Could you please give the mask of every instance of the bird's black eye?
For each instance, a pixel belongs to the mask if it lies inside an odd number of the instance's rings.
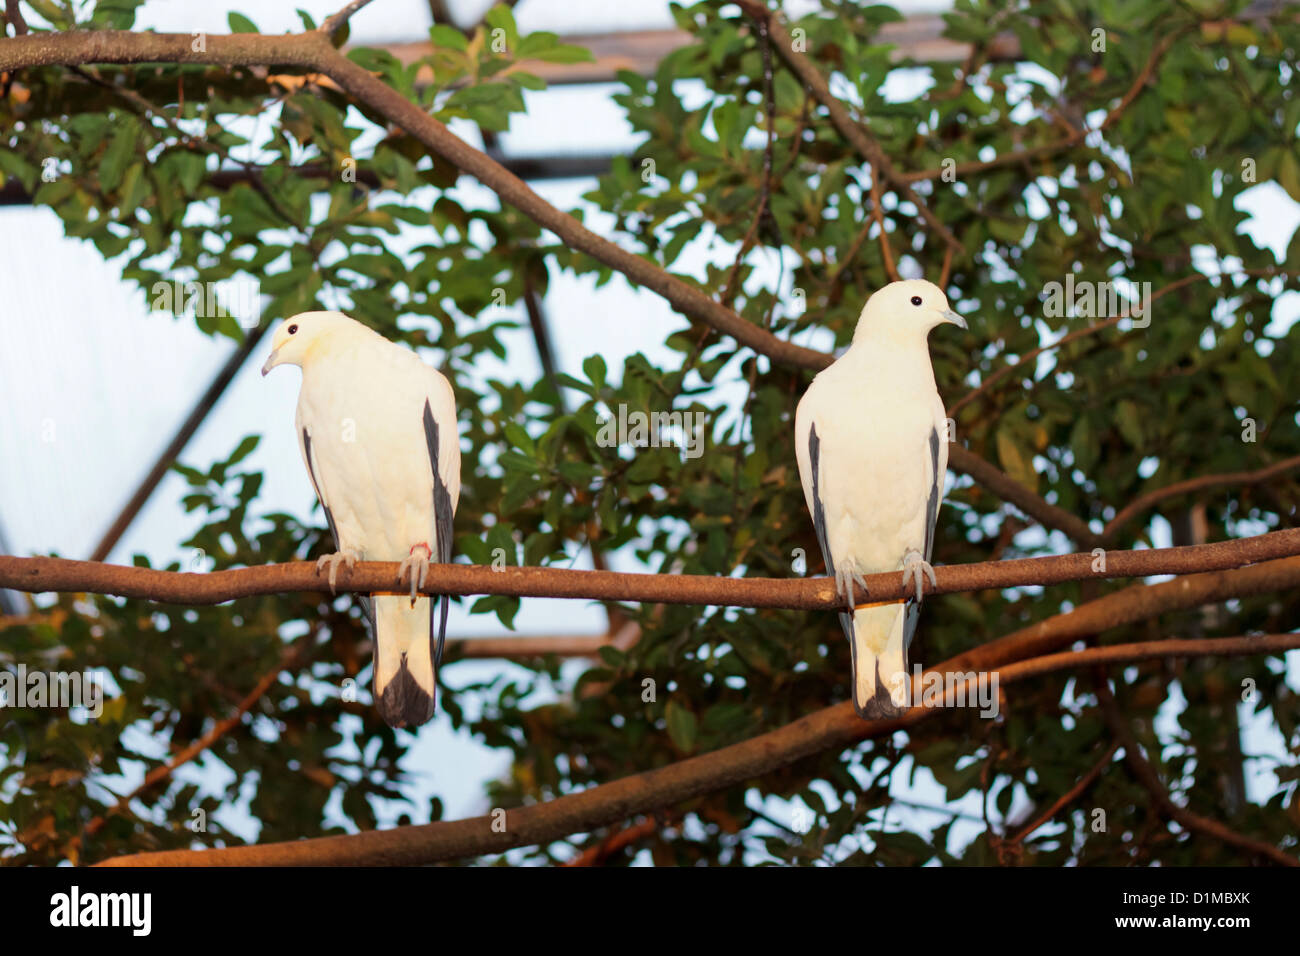
[[[918,296],[911,297],[911,304],[918,307],[922,305],[922,297]]]
[[[288,327],[288,334],[293,335],[298,331],[298,325],[295,324]],[[917,300],[915,304],[919,304],[919,300]]]

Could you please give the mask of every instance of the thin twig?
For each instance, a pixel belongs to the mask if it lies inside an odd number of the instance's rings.
[[[657,832],[661,826],[655,816],[650,816],[638,823],[629,825],[607,837],[599,843],[587,849],[574,859],[563,863],[564,867],[589,867],[602,865],[609,857],[627,847]]]
[[[29,30],[21,11],[20,6],[20,0],[6,0],[5,7],[5,19],[13,26],[15,36],[20,36],[27,35]],[[4,35],[0,30],[0,36]]]
[[[900,174],[901,180],[911,183],[941,178],[945,173],[961,178],[971,173],[983,172],[1009,165],[1019,164],[1073,147],[1084,141],[1090,133],[1103,131],[1109,128],[1133,102],[1150,79],[1160,60],[1186,28],[1166,35],[1158,42],[1137,77],[1114,108],[1110,110],[1096,130],[1080,128],[1071,130],[1061,139],[1034,147],[999,155],[985,161],[977,161]]]
[[[881,199],[880,177],[874,169],[872,170],[870,193],[872,205],[872,216],[879,230],[879,239],[885,270],[891,281],[899,281],[899,277],[885,224]],[[951,255],[951,247],[948,247],[948,254]]]
[[[346,6],[327,18],[318,28],[319,32],[327,36],[331,36],[346,23],[358,11],[369,4],[372,0],[352,0]]]
[[[101,87],[124,99],[132,105],[140,116],[155,115],[180,136],[185,144],[192,144],[228,162],[235,163],[244,169],[249,184],[286,223],[296,228],[310,240],[311,230],[305,226],[283,206],[266,185],[261,176],[262,168],[255,163],[235,158],[227,149],[204,138],[194,138],[180,126],[178,119],[173,118],[164,110],[132,89],[107,82],[93,72],[73,65],[70,70],[88,82]],[[177,112],[179,117],[182,107],[178,105]]]
[[[1068,791],[1043,812],[1022,828],[1017,835],[1005,841],[1007,847],[1017,846],[1036,830],[1047,823],[1061,810],[1070,804],[1092,785],[1110,763],[1119,748],[1119,743],[1115,741],[1087,773]]]

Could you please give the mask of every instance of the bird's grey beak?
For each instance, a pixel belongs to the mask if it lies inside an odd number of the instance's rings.
[[[272,351],[266,362],[264,364],[261,371],[262,376],[266,376],[268,372],[278,364],[278,349]]]
[[[940,313],[945,321],[955,325],[963,329],[968,329],[968,325],[966,321],[961,315],[950,309]]]

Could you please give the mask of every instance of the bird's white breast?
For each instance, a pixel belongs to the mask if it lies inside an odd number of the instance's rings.
[[[820,445],[820,490],[825,516],[828,543],[837,565],[854,566],[863,574],[898,569],[908,548],[924,553],[928,501],[932,485],[931,435],[935,426],[937,394],[926,353],[923,374],[901,366],[897,361],[854,358],[840,361],[817,377],[801,402],[800,417],[816,427]]]
[[[348,351],[313,360],[304,370],[298,409],[299,426],[308,428],[319,485],[337,526],[340,547],[358,549],[369,560],[399,560],[406,557],[412,545],[423,541],[433,545],[432,472],[422,415],[433,372],[410,352],[381,342],[380,346]]]

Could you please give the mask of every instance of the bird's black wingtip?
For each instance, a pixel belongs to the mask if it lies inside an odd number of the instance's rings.
[[[397,674],[388,682],[378,700],[377,708],[383,720],[393,728],[413,728],[427,723],[434,715],[436,708],[435,697],[419,686],[403,658]]]

